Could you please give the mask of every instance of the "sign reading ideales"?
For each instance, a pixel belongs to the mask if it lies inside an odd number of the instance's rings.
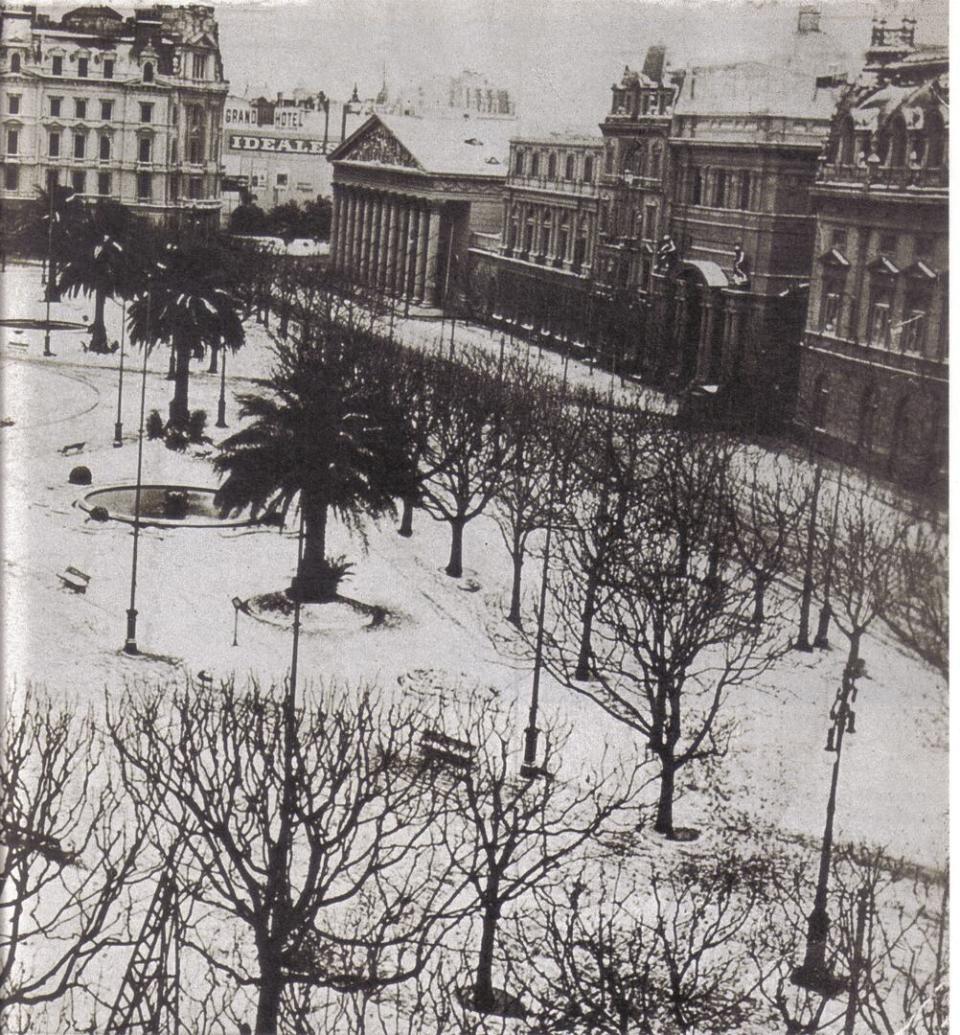
[[[238,134],[229,134],[229,140],[228,145],[230,150],[301,154],[324,154],[323,141],[319,140],[295,138],[291,139],[272,137],[251,136]]]

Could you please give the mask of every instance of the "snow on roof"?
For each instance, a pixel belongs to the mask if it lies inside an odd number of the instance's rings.
[[[518,132],[514,121],[480,120],[470,119],[458,120],[379,114],[374,116],[402,143],[425,171],[429,173],[502,177],[506,175],[509,158],[509,141]]]
[[[685,79],[682,91],[674,109],[676,115],[721,114],[727,116],[766,114],[802,118],[829,119],[833,113],[836,99],[835,89],[816,87],[816,77],[807,70],[797,71],[783,66],[756,62],[740,62],[728,65],[697,67],[690,69]]]

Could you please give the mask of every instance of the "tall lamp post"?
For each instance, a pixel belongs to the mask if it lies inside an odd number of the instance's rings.
[[[149,339],[151,295],[149,286],[147,287],[145,333],[143,344],[143,359],[141,379],[141,388],[136,485],[135,492],[133,547],[129,606],[127,610],[126,637],[123,649],[126,654],[135,655],[139,653],[136,636],[138,612],[136,608],[136,598],[141,494],[146,380],[149,349],[148,343]]]
[[[818,619],[818,628],[814,640],[814,647],[825,649],[829,647],[829,626],[832,613],[830,599],[840,501],[842,490],[843,470],[841,466],[839,473],[833,510],[830,533],[827,545],[824,576],[823,602]]]
[[[124,364],[125,326],[126,301],[124,297],[122,304],[121,325],[117,406],[117,411],[114,432],[114,447],[121,447],[123,430],[122,419],[122,399]]]
[[[225,346],[222,347],[221,366],[220,391],[218,402],[218,415],[215,427],[224,428],[228,426],[225,420],[225,372],[227,351]]]
[[[55,186],[48,181],[49,206],[48,213],[48,239],[45,300],[45,306],[44,357],[54,356],[50,347],[50,317],[52,296],[55,290],[55,280],[52,262],[53,240],[54,204]]]
[[[551,543],[554,524],[554,505],[556,490],[556,456],[552,461],[548,491],[548,505],[540,588],[533,676],[528,721],[524,737],[524,755],[520,770],[521,778],[530,779],[545,775],[544,769],[536,764],[539,730],[537,726],[538,717],[540,681],[543,664],[543,654],[546,598],[547,592]],[[569,357],[565,355],[561,393],[561,399],[565,398]],[[501,358],[503,353],[503,339],[501,335]]]
[[[833,845],[833,831],[837,791],[843,743],[846,734],[855,734],[855,714],[849,704],[857,698],[854,673],[846,667],[830,715],[833,724],[828,731],[826,750],[833,753],[834,757],[814,905],[809,917],[804,961],[791,974],[792,984],[829,998],[836,996],[847,987],[847,978],[832,974],[826,959],[827,938],[830,924],[827,908],[828,884]]]

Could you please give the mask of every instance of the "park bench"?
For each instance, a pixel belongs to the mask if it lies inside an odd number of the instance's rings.
[[[85,593],[91,579],[91,576],[72,566],[68,566],[63,573],[59,573],[58,577],[63,584],[68,588],[77,593]]]
[[[438,731],[428,730],[423,733],[420,743],[422,753],[430,761],[443,763],[461,769],[471,769],[475,764],[476,747],[468,741],[453,737]]]
[[[84,441],[67,444],[60,448],[59,453],[65,456],[78,453],[85,447],[85,441]]]

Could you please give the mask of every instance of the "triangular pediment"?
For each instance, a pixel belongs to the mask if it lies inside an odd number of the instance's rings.
[[[368,121],[338,147],[330,156],[330,161],[346,161],[385,166],[407,168],[423,171],[422,167],[407,148],[376,116],[372,116]]]

